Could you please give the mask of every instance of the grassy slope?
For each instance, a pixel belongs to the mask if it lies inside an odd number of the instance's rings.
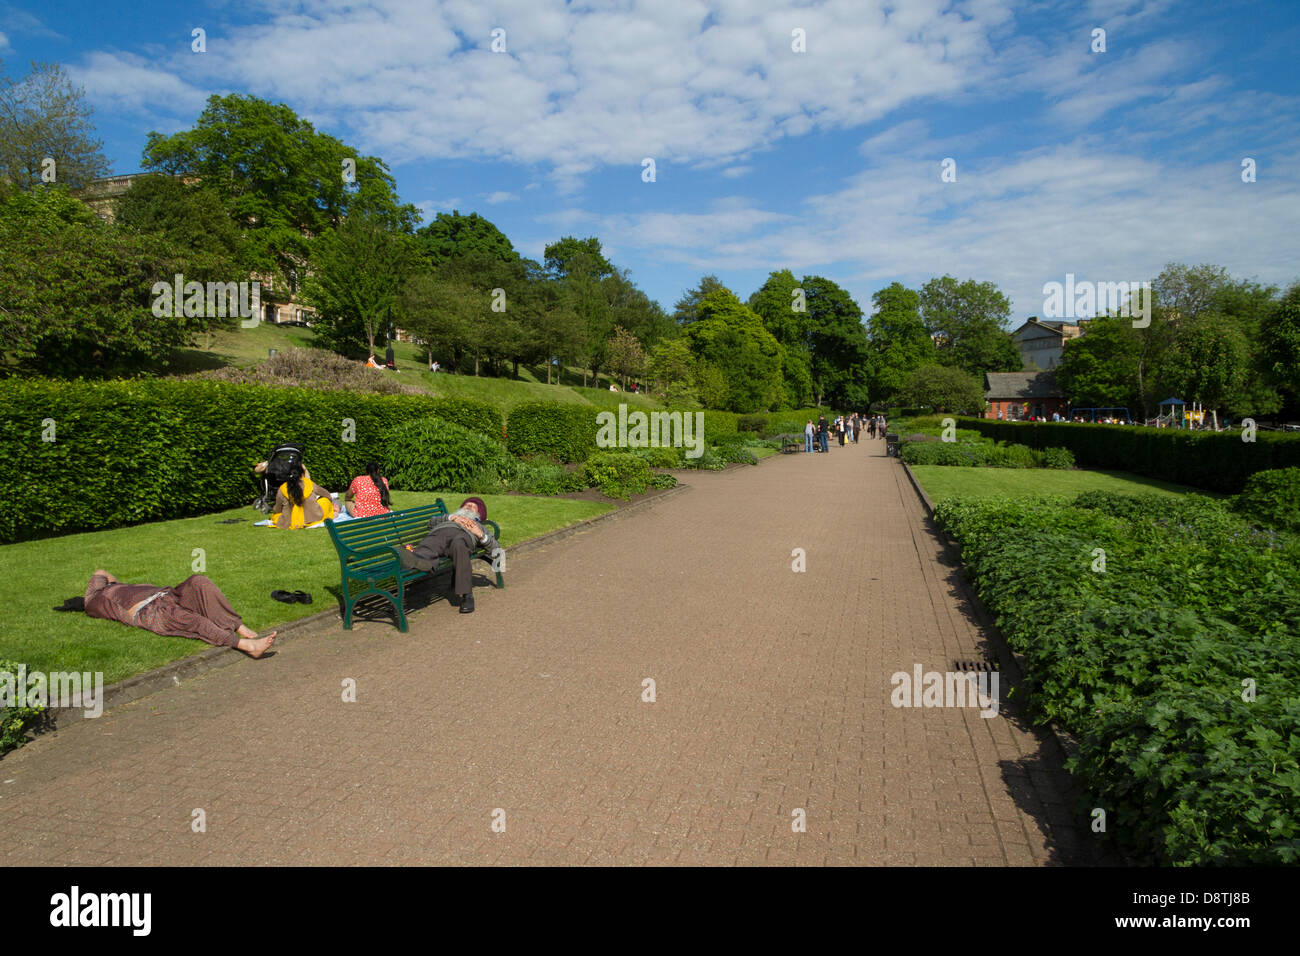
[[[1120,471],[983,468],[927,465],[913,467],[913,471],[933,502],[955,495],[974,497],[1021,497],[1033,495],[1068,495],[1095,490],[1132,494],[1152,493],[1174,495],[1206,493],[1197,489],[1147,478]]]
[[[0,547],[0,606],[6,607],[8,623],[0,633],[0,658],[22,660],[32,669],[102,671],[107,684],[206,649],[206,645],[191,640],[159,636],[113,622],[51,611],[66,598],[81,594],[92,571],[103,566],[125,581],[172,585],[193,574],[194,549],[203,548],[207,574],[221,587],[250,628],[261,630],[333,607],[340,582],[339,562],[326,530],[288,532],[252,526],[261,515],[246,507],[201,517],[168,521]],[[501,525],[508,566],[510,545],[611,510],[611,505],[565,499],[483,495],[491,518]],[[273,589],[308,591],[315,598],[313,605],[283,604],[269,598]],[[394,505],[399,508],[434,502],[435,493],[393,492]],[[451,492],[442,495],[453,508],[462,500]],[[240,518],[239,524],[222,525],[221,520]]]

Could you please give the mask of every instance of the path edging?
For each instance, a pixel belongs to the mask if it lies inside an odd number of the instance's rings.
[[[228,666],[244,658],[242,654],[223,647],[212,647],[196,654],[175,660],[152,670],[131,676],[104,688],[100,705],[101,714],[112,708],[144,698],[213,670]],[[525,552],[582,531],[599,522],[636,511],[690,489],[691,485],[680,483],[659,494],[535,537],[511,546],[510,553]],[[341,620],[341,613],[335,605],[329,609],[268,629],[277,631],[277,642],[332,619]],[[46,713],[54,724],[50,732],[56,732],[70,724],[87,718],[83,708],[48,708]],[[407,614],[419,614],[418,610]]]
[[[962,565],[959,546],[954,538],[946,531],[938,527],[933,518],[935,507],[908,464],[900,461],[913,487],[917,493],[948,556],[959,569],[959,585],[963,596],[975,611],[981,627],[995,639],[1002,658],[1013,665],[1015,683],[1022,683],[1026,670],[1025,659],[1011,648],[992,614],[961,571]],[[1068,758],[1077,754],[1078,744],[1052,720],[1046,724],[1034,725],[1047,728],[1064,756]]]

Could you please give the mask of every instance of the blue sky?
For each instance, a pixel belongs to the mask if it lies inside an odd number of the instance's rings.
[[[913,286],[943,274],[995,282],[1013,301],[1012,324],[1043,311],[1043,283],[1063,280],[1132,281],[1152,278],[1166,262],[1216,263],[1238,276],[1286,286],[1299,278],[1300,194],[1300,2],[1185,2],[1111,0],[858,0],[773,5],[754,0],[617,2],[372,0],[343,5],[314,2],[113,3],[46,0],[30,11],[0,2],[0,55],[10,76],[25,73],[29,59],[60,61],[85,90],[114,172],[136,172],[148,132],[191,127],[211,93],[243,92],[285,103],[324,131],[390,164],[402,198],[427,211],[477,211],[497,224],[525,255],[540,259],[544,244],[566,234],[599,236],[609,257],[667,309],[705,273],[715,273],[744,299],[776,268],[827,276],[844,285],[869,313],[871,293],[895,280]],[[206,30],[206,53],[191,50],[195,27]],[[940,181],[945,157],[956,162],[956,182]],[[491,52],[495,28],[505,29],[506,53]],[[645,157],[655,158],[656,182],[641,181]],[[1242,160],[1255,160],[1256,182],[1242,182]],[[1105,52],[1092,52],[1096,28],[1105,29]],[[805,52],[792,50],[795,30],[803,31]]]

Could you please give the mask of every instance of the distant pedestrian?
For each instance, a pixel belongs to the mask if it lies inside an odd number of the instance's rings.
[[[820,415],[818,422],[818,435],[821,452],[828,453],[828,435],[829,427],[825,415]]]
[[[813,421],[809,419],[806,424],[804,432],[805,438],[805,453],[813,453],[814,449],[814,438],[816,431]]]

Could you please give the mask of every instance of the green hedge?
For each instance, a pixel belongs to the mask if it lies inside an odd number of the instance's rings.
[[[544,454],[563,462],[583,462],[596,450],[597,415],[601,411],[590,406],[556,402],[527,402],[516,406],[510,411],[507,427],[507,446],[514,455]]]
[[[1071,452],[1063,448],[1050,448],[1038,451],[1016,444],[997,445],[981,443],[917,441],[906,441],[901,443],[899,455],[902,461],[910,465],[968,466],[973,467],[1070,469],[1075,465]]]
[[[1257,472],[1248,479],[1242,492],[1233,502],[1235,511],[1274,529],[1300,533],[1300,467]]]
[[[962,417],[960,424],[995,440],[1023,444],[1035,449],[1061,447],[1070,450],[1080,468],[1125,470],[1153,478],[1229,494],[1240,492],[1252,474],[1265,470],[1300,466],[1300,437],[1258,431],[1255,442],[1243,442],[1239,432],[1202,432],[1133,426],[1041,422],[1037,423],[1009,422]]]
[[[471,399],[449,398],[441,398],[432,400],[431,407],[432,413],[438,417],[499,441],[504,441],[505,436],[503,415],[497,407],[487,402]]]
[[[385,435],[396,424],[431,413],[432,399],[411,395],[383,396],[208,381],[158,379],[96,383],[37,380],[0,381],[0,481],[7,490],[6,508],[0,511],[0,543],[206,513],[247,504],[256,496],[250,468],[282,440],[305,444],[305,461],[314,479],[330,491],[342,491],[372,458],[385,462]]]

